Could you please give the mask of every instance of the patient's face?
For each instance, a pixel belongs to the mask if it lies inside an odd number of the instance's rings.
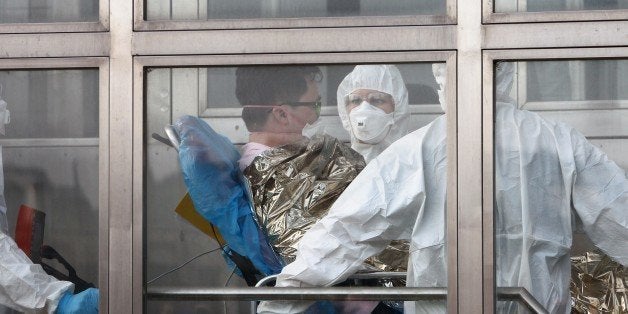
[[[289,111],[294,117],[295,128],[302,130],[305,125],[314,123],[318,118],[318,114],[313,105],[310,104],[314,103],[320,100],[320,96],[318,87],[318,83],[314,80],[306,76],[307,84],[307,89],[305,93],[299,98],[297,103],[302,103],[308,105],[297,105],[285,106],[287,111]]]

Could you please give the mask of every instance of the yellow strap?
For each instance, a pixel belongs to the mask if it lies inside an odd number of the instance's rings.
[[[209,222],[196,211],[193,203],[189,193],[186,193],[179,203],[174,211],[202,232],[206,234],[217,241],[221,246],[225,245],[225,242],[218,229],[218,228]]]

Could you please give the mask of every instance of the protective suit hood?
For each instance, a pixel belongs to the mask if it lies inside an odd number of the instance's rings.
[[[344,128],[350,133],[351,139],[351,147],[364,156],[367,163],[374,158],[392,143],[410,132],[408,104],[408,92],[400,72],[394,65],[357,65],[352,72],[348,74],[340,84],[337,91],[337,98],[338,112]],[[395,107],[393,113],[393,123],[388,133],[382,140],[375,144],[360,143],[353,133],[351,128],[351,124],[345,104],[345,97],[355,91],[360,89],[370,89],[386,93],[391,95],[395,103]]]
[[[435,80],[439,87],[437,91],[438,95],[439,102],[443,111],[446,112],[446,101],[445,97],[446,77],[446,63],[433,63],[432,66],[432,70]]]
[[[514,78],[514,62],[497,62],[495,75],[496,79],[495,80],[496,83],[495,88],[496,101],[500,103],[510,104],[514,105],[516,102],[510,95],[512,89]],[[438,91],[439,102],[444,112],[446,112],[446,101],[445,97],[446,81],[446,63],[434,63],[432,66],[432,70],[435,80],[439,87]]]
[[[512,89],[514,78],[514,62],[506,62],[502,61],[497,63],[495,73],[495,93],[497,102],[505,103],[516,104],[516,101],[510,97],[510,93]]]
[[[8,225],[6,213],[7,210],[4,195],[4,181],[2,155],[2,148],[0,145],[0,231],[8,235]],[[2,85],[0,85],[0,134],[5,135],[5,124],[8,124],[10,121],[10,113],[7,107],[7,102],[2,99]]]
[[[0,145],[0,233],[8,234],[9,232],[8,227],[8,223],[6,211],[7,211],[6,204],[4,197],[4,182],[2,156],[2,148]]]

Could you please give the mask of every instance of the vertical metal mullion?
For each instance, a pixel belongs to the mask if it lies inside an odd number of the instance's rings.
[[[134,144],[133,147],[133,209],[133,284],[133,313],[142,313],[145,305],[145,299],[143,294],[146,271],[144,264],[146,254],[144,202],[144,170],[145,166],[144,149],[144,96],[145,84],[144,67],[142,63],[135,61],[133,64],[133,129],[132,135]]]
[[[482,162],[483,172],[482,178],[483,194],[483,262],[484,296],[485,310],[489,309],[494,313],[495,294],[494,231],[494,169],[494,99],[493,95],[494,65],[492,57],[485,56],[483,60],[482,79],[483,96],[482,113],[483,121],[482,130],[483,142]]]
[[[482,304],[492,298],[484,299],[483,291],[485,287],[483,275],[482,254],[482,119],[482,83],[480,79],[482,72],[482,1],[458,1],[457,46],[458,50],[457,83],[457,97],[459,101],[457,114],[458,134],[457,142],[458,150],[458,240],[457,246],[458,268],[458,305],[457,310],[461,313],[493,313],[492,307],[488,304]]]
[[[456,60],[457,56],[455,53],[447,58],[447,78],[445,90],[446,95],[447,135],[447,184],[446,221],[447,275],[447,313],[457,313],[458,284],[457,275],[458,271],[457,238],[457,227],[458,223],[457,216],[458,201],[457,178],[457,160],[458,155],[457,144],[457,112],[456,89],[451,87],[456,87],[456,72],[457,67]]]
[[[133,179],[132,175],[133,165],[133,137],[129,135],[129,130],[133,130],[132,90],[133,74],[132,61],[132,50],[133,2],[125,0],[110,0],[110,112],[110,135],[109,144],[110,150],[109,211],[109,288],[108,301],[110,313],[132,313],[137,294],[141,294],[141,289],[134,289],[134,284],[141,275],[133,267],[133,249],[135,244],[133,240],[133,191],[132,187]],[[138,311],[141,311],[141,304]]]
[[[110,150],[109,141],[109,90],[109,60],[105,59],[99,68],[99,152],[98,156],[99,164],[99,216],[98,223],[99,227],[98,238],[99,251],[98,266],[98,285],[100,294],[99,311],[102,313],[109,313],[108,301],[109,281],[108,283],[109,273],[109,189],[109,164],[110,160],[109,155]]]

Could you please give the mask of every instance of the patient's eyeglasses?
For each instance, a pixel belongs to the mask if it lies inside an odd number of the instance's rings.
[[[348,107],[348,105],[355,105],[355,106],[359,105],[363,102],[366,101],[370,104],[374,106],[378,106],[387,103],[393,103],[392,96],[388,94],[380,92],[373,92],[366,95],[354,94],[350,94],[345,97],[345,103]]]
[[[286,105],[294,107],[299,106],[307,106],[312,107],[312,109],[316,112],[317,116],[319,116],[321,111],[322,103],[322,102],[319,98],[319,100],[312,102],[286,102],[282,103],[282,105]]]

